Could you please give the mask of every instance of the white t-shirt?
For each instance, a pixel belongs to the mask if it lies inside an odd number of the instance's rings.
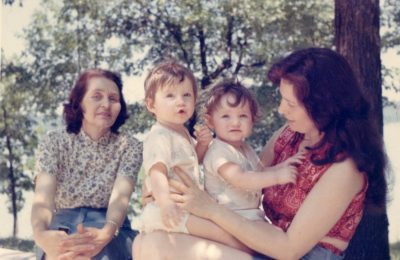
[[[231,145],[217,138],[215,138],[210,145],[203,161],[205,180],[205,189],[218,203],[238,212],[240,214],[249,219],[263,219],[264,214],[259,208],[260,204],[261,190],[248,190],[235,187],[226,181],[219,175],[218,170],[224,163],[231,162],[237,164],[245,171],[256,171],[261,170],[261,163],[255,151],[247,144],[243,142],[243,148],[244,154]],[[248,212],[251,212],[249,216]]]
[[[168,174],[168,178],[179,179],[171,170],[173,167],[177,166],[190,176],[194,182],[198,184],[198,186],[202,188],[203,186],[200,181],[200,175],[197,155],[195,149],[195,140],[187,133],[190,141],[189,141],[179,133],[156,122],[152,127],[149,133],[143,143],[143,165],[146,176],[146,188],[151,191],[150,179],[148,175],[150,168],[155,164],[159,162],[164,163],[169,171]]]

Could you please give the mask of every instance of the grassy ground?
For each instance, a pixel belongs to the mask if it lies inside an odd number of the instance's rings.
[[[0,239],[0,243],[1,247],[22,251],[29,252],[33,252],[34,250],[34,242],[31,240],[26,240],[15,238],[7,238],[3,239]],[[390,245],[391,255],[391,260],[400,260],[400,242],[396,242],[398,243],[392,244]]]
[[[26,240],[15,238],[3,238],[5,239],[0,239],[0,243],[1,247],[10,249],[22,251],[27,252],[33,252],[34,250],[34,242],[31,240]]]
[[[390,245],[391,259],[392,260],[400,260],[400,242],[396,242],[398,243],[392,244]]]

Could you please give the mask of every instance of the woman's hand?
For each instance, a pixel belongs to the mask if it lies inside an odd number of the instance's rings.
[[[59,253],[58,260],[87,259],[91,259],[92,256],[96,255],[95,250],[96,250],[96,246],[94,241],[95,237],[88,229],[84,228],[82,224],[77,224],[77,233],[69,235],[63,239],[58,247],[59,249]]]
[[[187,174],[178,167],[174,167],[174,171],[181,180],[181,182],[174,180],[170,180],[170,186],[176,189],[178,192],[170,195],[172,199],[177,205],[193,214],[204,218],[209,219],[215,208],[218,206],[214,200],[204,191],[200,190]]]
[[[52,230],[44,230],[46,231],[37,232],[35,235],[35,239],[36,243],[45,253],[49,260],[50,259],[54,259],[61,253],[59,249],[59,247],[62,241],[68,237],[68,236],[64,231]]]
[[[175,203],[170,199],[169,199],[164,202],[158,204],[160,204],[161,217],[163,222],[166,227],[171,228],[175,227],[176,226],[182,221],[183,215],[182,209],[178,207],[176,203]]]

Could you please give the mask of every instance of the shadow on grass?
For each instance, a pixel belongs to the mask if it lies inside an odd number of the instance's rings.
[[[400,260],[400,242],[396,242],[396,243],[390,245],[390,248],[391,260]]]
[[[10,237],[12,238],[4,238],[0,239],[0,243],[1,247],[10,249],[22,251],[27,252],[33,252],[34,250],[34,241],[30,240],[26,240],[17,238]]]

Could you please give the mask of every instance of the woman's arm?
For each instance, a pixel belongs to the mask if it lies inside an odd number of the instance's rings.
[[[183,172],[176,170],[176,173],[184,180],[184,184],[175,181],[171,181],[171,185],[183,193],[182,195],[175,194],[173,197],[181,206],[197,216],[209,219],[220,226],[243,243],[254,250],[278,259],[297,259],[305,254],[320,241],[321,241],[342,215],[355,195],[363,188],[363,175],[359,173],[351,160],[346,161],[334,164],[321,178],[308,195],[294,218],[292,223],[286,232],[268,223],[250,221],[238,215],[225,207],[218,204],[214,201],[204,192],[198,189]]]
[[[35,183],[35,190],[32,207],[31,216],[31,222],[33,233],[35,240],[40,237],[40,233],[47,230],[50,224],[55,206],[54,205],[54,200],[56,189],[56,181],[55,177],[48,174],[41,174],[36,176]],[[41,246],[38,242],[41,241],[37,241],[38,245]]]
[[[87,243],[91,238],[90,235],[86,233],[81,235],[80,246],[60,248],[63,240],[69,237],[64,231],[50,230],[48,229],[51,222],[54,210],[55,209],[54,200],[56,189],[56,178],[48,174],[41,174],[37,175],[35,183],[35,190],[31,213],[31,223],[35,242],[45,253],[50,259],[57,257],[61,254],[71,250],[75,250],[75,255],[78,255],[91,249],[91,245]]]

